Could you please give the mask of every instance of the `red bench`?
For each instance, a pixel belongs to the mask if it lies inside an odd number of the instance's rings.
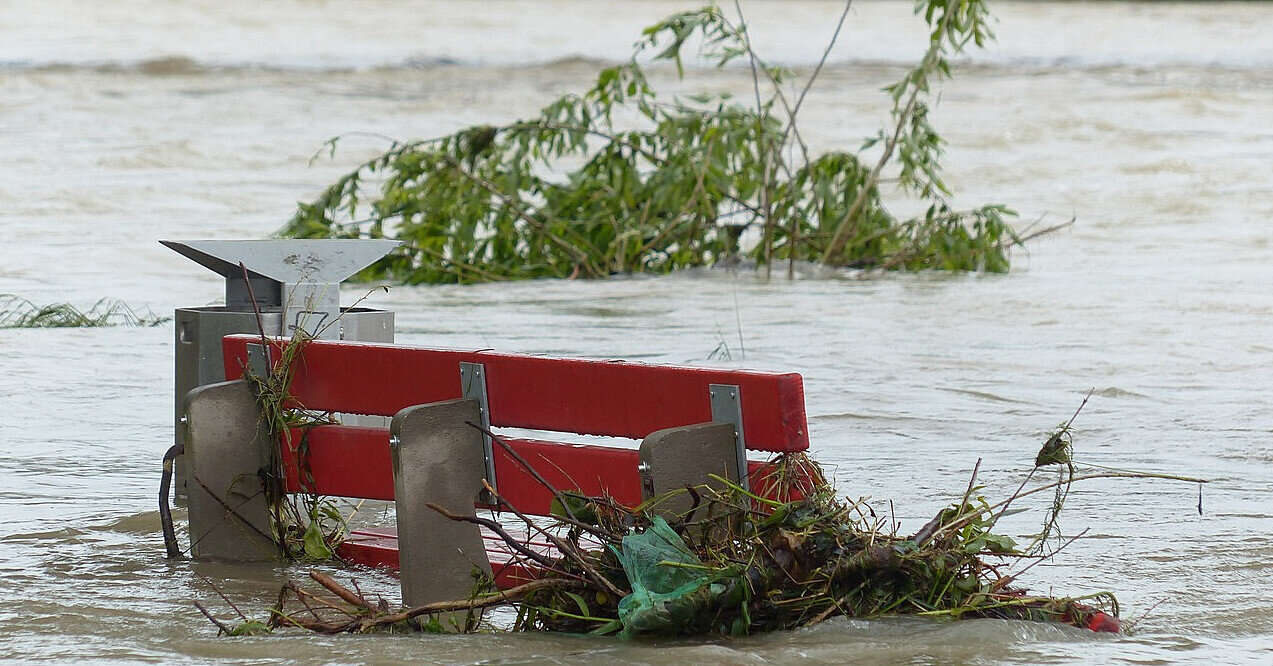
[[[493,427],[642,439],[658,431],[720,421],[735,423],[734,435],[747,450],[774,453],[802,452],[809,448],[801,376],[791,374],[516,355],[477,350],[448,350],[396,345],[312,340],[295,361],[290,391],[299,406],[318,412],[394,416],[412,407],[476,396],[484,404],[483,417]],[[307,469],[313,481],[302,484],[294,450],[282,445],[288,491],[380,500],[395,500],[394,454],[389,429],[339,425],[311,428],[306,437]],[[500,436],[557,489],[607,496],[633,507],[644,499],[640,454],[636,449],[552,441],[550,433],[543,439]],[[491,446],[487,438],[486,472],[502,497],[528,515],[548,516],[552,495],[500,446]],[[353,532],[338,552],[352,562],[375,566],[398,566],[397,535],[388,530]],[[250,347],[259,355],[261,337],[234,334],[223,339],[226,378],[239,380],[250,363]],[[776,490],[767,482],[765,462],[746,461],[747,477],[754,491],[773,496]],[[496,568],[497,583],[508,586],[525,581],[526,570]],[[282,342],[273,340],[272,358],[279,359]]]

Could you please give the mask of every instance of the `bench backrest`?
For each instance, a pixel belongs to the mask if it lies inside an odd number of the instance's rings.
[[[619,361],[601,361],[340,341],[310,341],[296,359],[290,391],[298,403],[311,410],[389,416],[408,406],[464,397],[459,364],[476,363],[483,367],[491,426],[641,439],[655,430],[713,421],[710,385],[738,386],[747,449],[771,452],[799,452],[809,448],[802,384],[799,374],[656,365]],[[386,429],[325,425],[306,434],[307,465],[314,482],[304,489],[322,494],[387,500],[393,498],[392,466]],[[591,494],[607,493],[631,506],[642,501],[636,450],[515,438],[503,438],[555,486]],[[552,496],[501,448],[494,448],[494,463],[499,492],[527,513],[546,514]],[[232,335],[223,340],[226,379],[239,379],[248,363],[248,344],[260,344],[260,336]],[[302,491],[295,460],[290,460],[289,490]],[[275,340],[272,358],[279,358],[283,342]]]

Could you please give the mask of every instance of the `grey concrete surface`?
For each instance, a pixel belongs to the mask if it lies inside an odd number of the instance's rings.
[[[469,398],[408,407],[396,414],[391,423],[394,483],[403,603],[411,607],[432,602],[466,598],[474,585],[471,575],[474,567],[489,574],[491,570],[479,528],[475,524],[452,521],[429,508],[427,503],[434,503],[455,514],[473,516],[485,469],[482,434],[465,422],[481,423],[478,399]],[[443,623],[463,621],[463,614],[453,614],[443,619]]]
[[[656,431],[647,436],[640,445],[639,460],[647,466],[644,473],[651,482],[646,484],[647,494],[658,495],[686,486],[719,486],[707,476],[713,473],[737,483],[739,476],[734,427],[731,423],[711,422]],[[678,494],[660,503],[653,512],[668,518],[682,515],[692,507],[692,498],[686,494]]]
[[[185,397],[183,411],[187,418],[185,444],[191,480],[188,486],[189,527],[192,557],[248,561],[277,559],[280,555],[270,535],[271,523],[264,487],[259,471],[269,465],[271,436],[260,415],[260,410],[247,382],[240,380],[210,384],[193,389]]]

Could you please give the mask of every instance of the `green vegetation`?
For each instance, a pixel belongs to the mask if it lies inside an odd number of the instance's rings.
[[[951,75],[951,57],[992,39],[985,0],[919,0],[915,9],[929,27],[928,47],[917,65],[884,90],[892,103],[889,124],[855,151],[810,152],[796,119],[822,64],[799,86],[790,70],[767,63],[752,48],[741,9],[731,18],[716,4],[672,16],[645,29],[629,62],[602,70],[584,93],[565,95],[544,107],[538,116],[499,126],[479,125],[443,137],[400,143],[341,178],[300,210],[279,234],[299,238],[398,238],[404,246],[359,275],[413,283],[474,282],[545,277],[598,277],[627,272],[663,273],[744,255],[767,268],[786,262],[789,277],[798,261],[841,267],[1007,271],[1010,248],[1023,241],[1006,222],[1016,214],[999,203],[964,211],[952,208],[939,163],[944,142],[929,122],[929,101],[935,87]],[[683,77],[683,61],[696,46],[698,56],[719,67],[738,62],[750,65],[755,98],[744,104],[723,95],[666,98],[655,91],[644,67],[651,63],[672,63]],[[924,214],[906,219],[892,213],[880,188],[887,169],[900,191],[925,206]],[[378,178],[379,196],[365,191]]]
[[[69,328],[102,327],[121,325],[130,326],[156,326],[169,321],[170,317],[160,317],[147,310],[136,310],[122,302],[113,299],[103,298],[86,311],[67,303],[56,303],[42,306],[13,294],[0,294],[0,328]]]
[[[712,474],[701,486],[680,488],[632,507],[554,487],[498,435],[478,427],[554,496],[551,524],[526,516],[486,484],[496,506],[526,524],[524,533],[513,530],[507,521],[457,514],[433,503],[428,506],[450,520],[472,523],[492,530],[535,574],[534,579],[511,589],[496,590],[490,577],[474,570],[474,586],[469,597],[394,610],[382,599],[372,600],[313,570],[309,577],[337,598],[321,598],[288,581],[264,622],[239,615],[247,629],[297,627],[322,633],[390,631],[538,631],[621,636],[741,635],[810,626],[837,616],[868,618],[893,615],[952,618],[997,618],[1061,623],[1102,632],[1130,631],[1118,619],[1120,609],[1113,593],[1099,592],[1071,597],[1034,594],[1020,586],[1021,575],[1086,534],[1085,530],[1062,541],[1056,515],[1064,504],[1053,497],[1043,529],[1024,547],[998,530],[1000,521],[1029,497],[1068,492],[1073,483],[1097,479],[1160,479],[1205,484],[1204,478],[1105,468],[1073,460],[1072,418],[1048,436],[1020,486],[1005,499],[993,503],[981,496],[979,460],[963,493],[915,532],[907,534],[867,498],[841,499],[814,462],[803,454],[782,454],[751,476],[751,490]],[[499,605],[517,612],[493,625],[484,610]],[[1054,480],[1030,481],[1056,467],[1066,468]],[[224,634],[241,631],[213,619]],[[1064,460],[1056,460],[1059,446],[1066,449]],[[1098,471],[1075,473],[1077,467],[1092,467]],[[548,540],[552,548],[531,547]]]
[[[490,578],[476,574],[471,597],[394,610],[313,570],[310,577],[337,597],[314,605],[315,595],[287,582],[265,624],[271,628],[298,627],[323,633],[439,630],[439,613],[467,613],[467,620],[454,622],[455,629],[468,632],[493,627],[482,619],[484,608],[511,605],[517,612],[509,630],[623,636],[745,635],[814,625],[836,616],[867,618],[903,614],[933,617],[1014,619],[1063,623],[1103,631],[1118,631],[1118,603],[1108,591],[1073,598],[1031,594],[1016,585],[1017,576],[1039,560],[1018,550],[1015,541],[992,530],[1014,500],[1071,482],[1067,478],[1019,492],[994,505],[977,495],[976,472],[961,500],[942,510],[913,535],[898,534],[897,524],[876,513],[866,498],[850,501],[839,498],[814,463],[802,454],[786,454],[777,458],[760,478],[763,496],[715,475],[709,484],[658,496],[635,508],[626,508],[605,497],[586,497],[554,490],[561,512],[547,533],[505,502],[505,508],[526,522],[531,536],[517,537],[502,529],[496,531],[516,552],[533,553],[522,539],[554,538],[554,549],[527,562],[542,572],[537,579],[508,590],[494,590]],[[672,498],[690,495],[693,501],[688,511],[665,514],[658,507]],[[455,515],[437,506],[432,507],[450,519],[492,525],[492,520]],[[294,599],[297,611],[288,613],[284,605]],[[1007,569],[1019,561],[1026,565],[1010,574]],[[795,499],[780,502],[763,495],[776,495]],[[218,623],[223,633],[239,631]]]
[[[272,537],[284,559],[307,561],[325,561],[333,558],[335,548],[343,539],[347,530],[346,520],[335,501],[311,491],[315,480],[308,466],[308,432],[315,427],[336,422],[330,415],[314,413],[299,405],[290,392],[296,359],[312,338],[299,327],[290,339],[278,347],[263,336],[261,344],[281,357],[264,377],[247,370],[244,377],[251,383],[266,424],[278,446],[271,447],[271,465],[262,474],[271,515]],[[286,486],[290,471],[304,491],[290,494]],[[284,446],[289,456],[283,456]]]
[[[340,423],[332,414],[307,409],[290,391],[298,359],[314,338],[302,321],[289,338],[277,344],[260,328],[260,344],[270,352],[273,362],[264,376],[245,368],[244,378],[250,382],[265,424],[277,446],[271,448],[271,461],[268,468],[260,471],[271,516],[271,537],[283,558],[294,561],[320,562],[335,559],[337,548],[348,534],[348,521],[359,506],[352,505],[349,517],[341,513],[346,500],[323,496],[314,490],[315,482],[309,463],[309,432],[316,427]],[[322,327],[316,334],[338,325],[343,314]],[[388,289],[382,286],[359,298],[351,307],[356,307],[374,292]],[[288,492],[289,477],[299,486],[299,492]],[[259,324],[260,312],[253,300]]]

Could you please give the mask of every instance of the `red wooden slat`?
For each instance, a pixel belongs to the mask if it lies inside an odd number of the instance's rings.
[[[309,409],[390,416],[406,406],[462,397],[458,363],[465,361],[484,363],[493,425],[637,438],[641,438],[656,430],[711,421],[709,383],[740,385],[748,449],[776,452],[804,451],[809,447],[801,377],[794,373],[774,373],[553,358],[339,341],[315,341],[308,344],[295,370],[291,392]],[[246,344],[259,339],[254,336],[238,335],[224,338],[224,360],[228,379],[238,378],[246,361]]]
[[[313,428],[304,436],[299,429],[291,431],[290,443],[281,438],[279,443],[286,475],[286,487],[289,492],[312,492],[324,495],[384,500],[394,500],[391,453],[386,429],[331,425]],[[511,438],[500,438],[523,457],[548,481],[560,490],[577,490],[590,495],[610,494],[622,503],[633,506],[641,502],[641,489],[636,467],[638,463],[636,450]],[[552,495],[501,447],[496,446],[495,468],[500,494],[520,510],[531,515],[549,515]],[[308,453],[308,476],[303,484],[296,454],[303,449]]]
[[[307,345],[295,367],[290,391],[304,407],[312,410],[388,416],[392,416],[405,407],[462,397],[459,369],[459,362],[474,362],[476,352],[464,350],[434,349],[342,341],[313,341]],[[240,379],[247,357],[246,344],[260,342],[259,336],[233,335],[223,339],[224,364],[227,379]],[[279,359],[282,344],[277,341],[273,358]]]
[[[564,491],[575,490],[590,496],[609,495],[624,505],[634,507],[642,501],[641,483],[637,469],[638,451],[630,449],[508,438],[501,438],[555,488]],[[501,447],[495,445],[495,471],[499,493],[521,512],[531,515],[549,516],[553,494],[541,484]]]
[[[330,425],[313,428],[305,435],[298,429],[291,430],[290,439],[280,437],[279,446],[285,471],[286,489],[290,492],[306,492],[333,496],[383,500],[394,500],[391,451],[388,443],[389,433],[388,429]],[[296,453],[303,450],[307,451],[309,477],[302,481]]]
[[[804,451],[808,446],[802,383],[799,374],[651,365],[635,363],[537,357],[479,352],[476,360],[484,365],[492,425],[634,438],[638,439],[660,429],[712,421],[709,384],[739,385],[741,391],[745,434],[749,449],[777,452]]]
[[[279,444],[285,469],[286,489],[290,492],[312,492],[323,495],[383,500],[394,500],[391,453],[386,429],[331,425],[314,428],[306,434],[292,429],[290,443],[281,438]],[[623,505],[635,508],[642,500],[637,450],[514,438],[501,438],[558,490],[575,490],[591,496],[609,495]],[[495,466],[499,493],[525,514],[542,516],[550,515],[552,494],[498,444],[495,448]],[[770,470],[765,462],[748,461],[753,490],[765,496],[774,497],[777,491],[765,478]],[[302,450],[308,453],[308,476],[303,484],[296,454]],[[797,483],[797,490],[811,486]]]
[[[391,528],[376,528],[352,531],[344,542],[337,547],[337,554],[347,562],[373,568],[399,569],[400,565],[398,542],[396,530]],[[483,536],[488,548],[487,553],[497,587],[508,589],[542,577],[542,572],[513,559],[506,545],[484,531]]]
[[[514,562],[496,562],[491,562],[495,585],[502,589],[510,589],[529,582],[543,578],[541,571],[529,566]]]
[[[338,556],[351,563],[374,568],[387,568],[396,570],[400,568],[399,551],[396,530],[354,530],[336,549]]]

